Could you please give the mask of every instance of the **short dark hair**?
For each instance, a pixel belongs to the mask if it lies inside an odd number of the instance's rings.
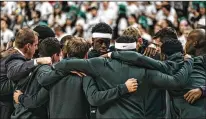
[[[112,28],[107,24],[103,22],[101,22],[97,24],[92,28],[92,33],[97,32],[104,33],[108,33],[112,34]]]
[[[162,8],[164,8],[168,11],[170,11],[171,7],[171,5],[169,4],[165,5],[163,5]]]
[[[90,45],[85,39],[78,37],[73,37],[69,42],[68,41],[64,47],[64,51],[69,57],[73,57],[82,58],[80,59],[84,58],[90,47]]]
[[[54,31],[63,31],[63,28],[59,25],[58,25],[54,27]]]
[[[22,48],[27,44],[29,43],[32,44],[34,43],[35,36],[38,36],[38,33],[28,28],[23,28],[21,29],[17,32],[17,33],[15,37],[15,46],[18,48]]]
[[[37,14],[38,18],[41,18],[41,12],[37,10],[35,10],[36,14]]]
[[[168,25],[168,27],[170,27],[174,29],[175,27],[171,21],[167,19],[164,19],[165,21]]]
[[[4,21],[8,26],[7,21],[7,20],[2,18],[1,17],[1,21]]]
[[[11,21],[7,15],[5,18],[1,18],[1,21],[3,21],[7,24],[8,28],[11,24]]]
[[[42,57],[50,57],[55,54],[55,53],[60,54],[61,50],[61,46],[59,41],[54,37],[49,37],[45,39],[40,43],[39,48],[39,55]]]
[[[166,37],[176,39],[178,39],[178,37],[175,29],[170,27],[165,27],[167,28],[164,28],[160,30],[155,34],[153,38],[155,39],[156,38],[160,38],[160,41],[163,43],[165,39],[163,38]]]
[[[180,41],[176,39],[170,38],[164,42],[161,47],[161,52],[168,56],[170,56],[171,55],[179,52],[184,53],[183,47]]]

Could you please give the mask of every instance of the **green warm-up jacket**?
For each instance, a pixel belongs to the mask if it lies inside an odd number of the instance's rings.
[[[187,79],[180,79],[176,80],[177,86],[172,89],[168,88],[170,85],[174,85],[175,83],[175,82],[170,82],[165,79],[158,79],[160,83],[156,84],[153,80],[147,82],[153,86],[154,86],[154,83],[156,88],[161,88],[168,89],[170,95],[172,99],[172,105],[175,112],[178,117],[183,119],[186,118],[206,118],[206,109],[205,104],[206,106],[206,100],[205,98],[201,98],[194,103],[193,104],[189,104],[184,98],[184,94],[188,92],[190,90],[195,88],[199,88],[201,86],[206,84],[206,70],[203,61],[204,60],[202,56],[198,56],[193,59],[194,60],[194,64],[192,72],[189,78]],[[177,53],[167,58],[171,61],[166,61],[162,64],[161,62],[142,55],[134,52],[128,52],[113,52],[112,54],[112,58],[113,58],[125,61],[134,64],[138,66],[148,67],[152,69],[158,70],[169,74],[173,73],[175,73],[170,71],[176,71],[172,68],[179,69],[180,69],[180,66],[183,60],[182,54],[181,53]],[[173,61],[176,62],[176,66],[175,64],[173,68],[168,66],[169,63],[170,65]],[[150,76],[146,78],[150,78],[152,76]],[[187,72],[183,72],[181,73],[185,73]]]
[[[51,80],[55,82],[56,80],[60,80],[56,77],[62,77],[58,75],[60,74],[54,74],[57,72],[61,72],[66,73],[75,70],[84,72],[92,76],[95,80],[100,91],[101,90],[102,91],[110,89],[116,87],[117,85],[125,83],[127,79],[132,78],[137,78],[140,85],[137,90],[137,91],[131,94],[124,95],[120,97],[116,100],[110,103],[107,103],[101,106],[98,106],[97,114],[97,118],[146,118],[145,106],[143,105],[145,104],[144,99],[145,95],[147,95],[144,91],[147,86],[141,84],[146,75],[154,75],[154,77],[151,77],[151,80],[155,80],[153,78],[163,79],[162,78],[169,80],[177,80],[177,78],[188,78],[189,74],[188,73],[184,74],[180,73],[183,72],[190,72],[192,69],[192,60],[187,62],[183,63],[181,71],[176,73],[174,76],[170,76],[162,73],[158,71],[148,70],[144,68],[140,68],[127,64],[124,62],[119,61],[110,59],[102,58],[93,58],[86,60],[82,59],[64,60],[55,65],[55,69],[56,71],[50,76],[45,76],[42,81],[41,84],[43,85],[47,85],[51,83]],[[151,115],[155,118],[162,117],[162,113],[157,113],[153,115]],[[166,108],[161,106],[161,105],[165,105],[165,101],[159,104],[159,109],[164,108]],[[170,88],[173,88],[174,84],[173,86],[170,86]],[[150,72],[156,72],[155,74]]]
[[[18,90],[20,90],[25,94],[19,96],[19,104],[15,104],[15,109],[11,116],[11,118],[18,119],[31,118],[37,118],[46,119],[48,118],[48,114],[47,109],[49,98],[49,92],[39,84],[39,80],[40,81],[42,76],[51,71],[51,66],[47,65],[42,65],[40,66],[39,66],[32,72],[31,73],[26,80],[28,80],[24,83],[23,83],[21,87],[25,87]],[[18,89],[18,85],[17,84],[17,89]]]
[[[48,65],[43,65],[45,66],[40,67],[34,75],[35,77],[28,79],[31,80],[27,83],[25,93],[24,95],[20,95],[19,100],[20,104],[15,105],[16,109],[11,118],[42,118],[47,119],[47,112],[40,109],[45,102],[49,99],[48,110],[49,118],[81,118],[85,119],[88,118],[89,108],[89,104],[96,106],[102,105],[116,99],[123,95],[129,93],[125,84],[121,84],[111,89],[103,91],[98,91],[96,83],[92,78],[88,76],[83,78],[70,73],[62,74],[61,72],[55,71]],[[43,78],[40,77],[44,76],[54,76],[57,81],[52,82],[53,80],[49,78],[50,83],[46,86],[41,83]],[[40,116],[46,112],[46,117]],[[55,75],[61,76],[58,79]],[[53,75],[53,70],[56,73]]]

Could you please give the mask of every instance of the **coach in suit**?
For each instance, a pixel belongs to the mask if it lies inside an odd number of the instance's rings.
[[[15,85],[25,77],[28,76],[31,71],[39,64],[49,64],[51,63],[51,59],[50,57],[46,57],[42,58],[32,59],[38,44],[38,34],[35,32],[27,28],[22,28],[24,29],[19,30],[15,38],[15,47],[11,49],[15,51],[10,54],[6,55],[2,58],[1,59],[1,64],[0,83],[0,118],[2,119],[6,119],[10,118],[10,116],[13,110],[13,102],[12,97],[14,86]]]

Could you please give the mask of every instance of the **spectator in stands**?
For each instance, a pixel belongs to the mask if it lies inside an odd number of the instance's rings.
[[[14,34],[9,28],[8,30],[8,25],[9,25],[7,20],[1,18],[1,35],[0,33],[1,37],[1,50],[0,51],[6,50],[7,43],[11,41],[11,40],[14,36]]]
[[[62,27],[59,25],[58,25],[54,27],[54,31],[58,40],[60,41],[66,34],[65,32],[64,34]]]
[[[127,28],[129,24],[128,22],[127,13],[126,15],[127,11],[126,6],[122,4],[119,5],[119,10],[117,19],[116,19],[114,31],[113,35],[114,35],[113,39],[117,39],[118,37],[122,35],[123,30]]]
[[[39,25],[41,18],[41,12],[36,10],[32,11],[32,20],[28,22],[27,22],[26,26],[27,25],[32,29],[33,29],[38,25]]]
[[[52,14],[54,9],[52,5],[48,2],[44,1],[46,2],[42,1],[38,1],[40,2],[37,2],[35,9],[36,10],[40,11],[41,13],[41,19],[44,20],[48,20],[49,15],[51,15]]]
[[[137,18],[136,18],[135,14],[131,14],[128,18],[128,21],[129,25],[137,28],[138,26],[137,22]]]
[[[61,27],[65,24],[66,18],[66,14],[61,11],[62,9],[62,5],[58,3],[57,2],[54,6],[54,13],[49,16],[48,21],[49,26],[52,27],[58,25],[62,26]]]

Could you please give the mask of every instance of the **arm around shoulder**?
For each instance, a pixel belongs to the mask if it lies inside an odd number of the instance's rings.
[[[85,77],[83,80],[83,89],[85,93],[87,99],[91,105],[96,106],[100,106],[113,101],[117,99],[123,95],[128,93],[128,92],[127,88],[125,84],[121,84],[116,87],[103,91],[100,91],[98,90],[96,82],[90,77]]]

